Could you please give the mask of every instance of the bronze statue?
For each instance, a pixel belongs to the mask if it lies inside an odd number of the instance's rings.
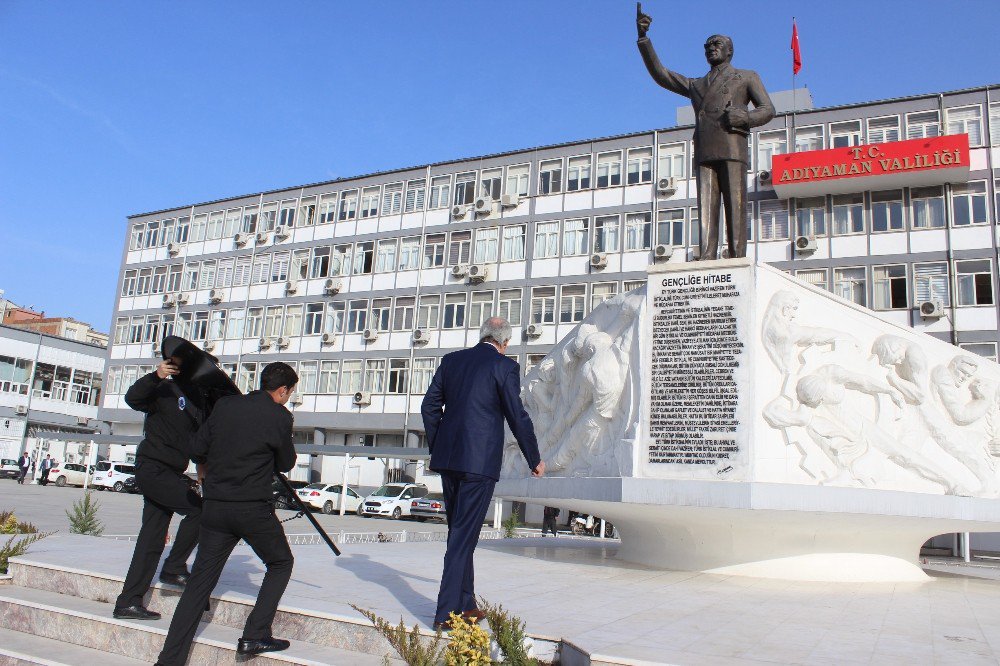
[[[706,58],[711,68],[708,74],[700,78],[688,78],[663,67],[647,35],[652,18],[641,11],[641,3],[637,3],[638,47],[650,75],[662,87],[691,99],[696,116],[694,148],[701,234],[699,260],[705,260],[717,258],[720,205],[720,192],[725,209],[730,257],[745,257],[747,246],[746,215],[746,170],[749,163],[748,138],[751,128],[768,123],[775,115],[774,108],[757,72],[732,68],[733,44],[729,37],[718,35],[710,36],[704,45]],[[750,102],[754,105],[753,110],[747,110]]]

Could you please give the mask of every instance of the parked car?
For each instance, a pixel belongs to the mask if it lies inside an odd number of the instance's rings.
[[[321,482],[310,484],[302,489],[297,491],[300,498],[307,506],[320,510],[325,514],[332,514],[340,510],[342,484],[326,484]],[[349,512],[355,512],[361,515],[361,507],[362,499],[352,488],[348,487],[345,502],[345,509]]]
[[[429,518],[435,518],[447,522],[445,503],[444,497],[442,493],[431,493],[423,497],[412,500],[410,506],[410,515],[416,517],[418,521],[424,522]]]
[[[125,489],[125,481],[130,477],[134,477],[135,471],[134,465],[121,462],[113,462],[103,461],[97,463],[92,482],[93,487],[100,490],[111,489],[117,492],[123,492]]]
[[[49,481],[60,487],[68,485],[83,486],[88,473],[87,465],[71,463],[64,463],[64,464],[54,466],[49,473]],[[89,470],[89,474],[93,474],[96,469],[92,465]]]
[[[294,499],[288,495],[287,490],[279,481],[275,480],[272,485],[272,500],[276,509],[288,509],[295,508]],[[289,483],[295,492],[309,485],[307,481],[300,481],[290,480]]]
[[[426,486],[422,484],[404,483],[385,484],[365,498],[363,505],[363,513],[358,515],[371,516],[385,516],[395,519],[410,515],[412,499],[424,497],[429,493]]]
[[[137,480],[135,476],[131,476],[126,478],[124,482],[124,492],[132,494],[136,494],[141,492],[141,489],[139,488]]]
[[[13,479],[17,479],[19,477],[20,473],[19,463],[17,459],[2,459],[0,462],[0,477],[4,477]]]

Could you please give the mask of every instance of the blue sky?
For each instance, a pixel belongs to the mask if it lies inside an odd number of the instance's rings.
[[[657,87],[648,77],[635,48],[635,2],[620,1],[312,2],[148,2],[0,0],[0,286],[13,301],[109,328],[128,215],[231,196],[412,165],[669,126],[683,100]],[[790,17],[797,15],[804,65],[797,82],[810,88],[818,107],[998,83],[1000,2],[853,1],[829,2],[676,2],[645,0],[642,8],[654,18],[650,33],[665,65],[688,75],[706,71],[701,45],[712,32],[732,35],[736,46],[735,66],[758,70],[770,91],[791,88]]]

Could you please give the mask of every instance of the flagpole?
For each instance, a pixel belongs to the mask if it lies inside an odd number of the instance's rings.
[[[792,111],[792,125],[791,148],[790,152],[794,153],[797,152],[796,131],[796,118],[795,116],[797,108],[796,91],[796,77],[795,68],[793,64],[792,87],[793,100]],[[793,15],[793,31],[795,24],[795,18]]]

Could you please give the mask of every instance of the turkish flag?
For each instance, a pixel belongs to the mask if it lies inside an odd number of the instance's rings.
[[[797,29],[795,21],[793,19],[793,26],[791,42],[791,48],[793,56],[793,74],[798,74],[802,66],[801,54]]]

